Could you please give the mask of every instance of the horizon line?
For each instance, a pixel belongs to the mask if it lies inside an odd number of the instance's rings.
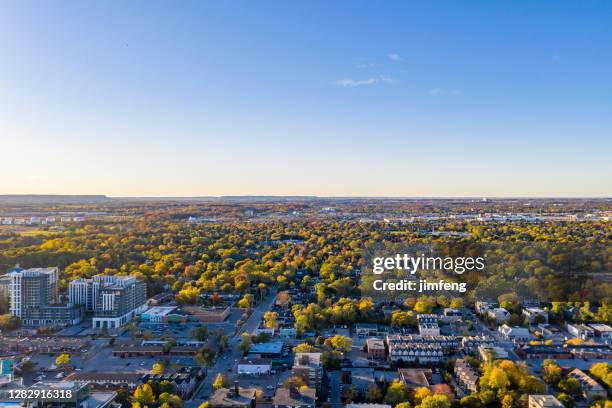
[[[443,195],[437,196],[420,196],[416,195],[412,196],[385,196],[377,195],[367,196],[361,195],[349,196],[293,195],[258,194],[236,195],[210,195],[176,196],[152,195],[116,196],[104,194],[49,194],[25,193],[23,194],[0,194],[0,199],[7,198],[41,198],[45,197],[58,198],[65,197],[69,198],[80,197],[94,197],[105,198],[113,200],[138,199],[170,199],[174,200],[187,199],[223,199],[246,198],[284,198],[307,199],[411,199],[518,199],[589,199],[608,200],[612,199],[612,195],[590,196],[573,196],[561,195],[557,196],[553,195],[549,196],[525,195],[498,195],[494,196],[482,195],[450,196]]]

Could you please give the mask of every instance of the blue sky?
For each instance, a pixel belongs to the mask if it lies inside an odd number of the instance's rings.
[[[612,196],[612,2],[368,2],[362,1],[310,2],[147,2],[141,1],[55,2],[5,2],[0,10],[0,145],[2,149],[0,193],[108,194],[114,196],[248,195],[253,194],[350,196]]]

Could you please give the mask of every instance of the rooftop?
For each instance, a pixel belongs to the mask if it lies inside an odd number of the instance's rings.
[[[303,352],[305,353],[295,353],[294,366],[320,366],[322,363],[322,353],[313,352],[309,353]]]
[[[542,407],[558,407],[563,408],[564,406],[552,395],[529,395],[529,405],[531,406],[532,402]]]
[[[174,310],[177,308],[173,306],[155,306],[147,310],[142,314],[145,314],[151,316],[165,316],[169,314]]]
[[[270,359],[260,358],[244,358],[240,360],[239,365],[246,365],[250,364],[257,365],[268,365],[272,364]]]
[[[370,348],[380,348],[384,349],[385,348],[384,341],[381,339],[374,338],[370,338],[366,340],[367,347]]]
[[[276,342],[256,343],[252,344],[249,350],[249,353],[254,354],[280,354],[282,350],[283,345],[283,341],[274,341]]]
[[[431,378],[432,374],[431,369],[405,368],[398,370],[400,380],[405,383],[408,388],[427,387],[430,385],[429,379]]]
[[[297,407],[306,405],[315,406],[316,398],[316,393],[314,389],[306,388],[298,389],[292,386],[290,389],[284,388],[277,388],[274,398],[273,404],[276,406],[282,406]]]
[[[392,408],[392,406],[390,405],[382,404],[362,403],[354,403],[352,404],[347,404],[346,403],[345,408]]]
[[[235,388],[230,389],[224,388],[220,388],[213,393],[209,400],[209,404],[213,406],[225,406],[229,407],[244,406],[250,406],[252,401],[255,399],[256,392],[256,388],[246,388],[238,386],[239,393],[235,393]]]
[[[110,373],[88,372],[76,372],[67,376],[66,379],[67,380],[78,382],[101,382],[105,381],[112,382],[138,382],[142,376],[142,374],[134,373]]]

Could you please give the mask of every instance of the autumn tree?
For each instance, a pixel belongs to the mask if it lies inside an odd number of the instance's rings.
[[[450,408],[451,405],[446,395],[435,394],[426,397],[423,399],[420,405],[421,408]]]
[[[275,312],[269,311],[264,314],[265,327],[270,328],[276,328],[277,324],[277,320],[278,314]]]
[[[242,333],[241,337],[240,338],[239,349],[243,355],[247,353],[250,348],[252,344],[252,340],[251,336],[247,333]]]
[[[583,390],[581,384],[576,378],[570,377],[571,378],[566,378],[560,381],[557,386],[560,391],[569,395],[575,398],[582,396]]]
[[[375,384],[371,384],[367,389],[365,395],[365,399],[369,402],[373,403],[378,402],[382,400],[383,396],[382,392],[379,386]]]
[[[221,388],[227,388],[229,384],[228,380],[226,376],[220,373],[218,373],[214,380],[212,385],[213,389],[217,390]]]
[[[341,353],[346,353],[350,351],[352,346],[352,338],[340,335],[336,335],[328,339],[329,343],[333,349]]]
[[[155,375],[160,375],[162,374],[164,370],[164,367],[160,362],[153,364],[151,371],[152,374]]]
[[[66,353],[62,353],[56,357],[55,361],[55,365],[60,366],[65,366],[69,364],[71,359],[71,358],[70,354]]]
[[[142,386],[138,386],[135,390],[133,396],[132,401],[141,404],[141,406],[155,403],[155,396],[153,390],[149,384],[143,384]]]
[[[394,380],[388,387],[385,395],[384,402],[393,406],[408,400],[408,392],[407,388],[405,384],[399,380]]]
[[[186,305],[193,305],[197,304],[199,299],[200,293],[200,289],[196,287],[188,286],[184,286],[179,292],[176,296],[176,302]]]
[[[542,377],[546,383],[555,385],[560,381],[562,374],[562,369],[555,360],[545,359],[542,365]]]

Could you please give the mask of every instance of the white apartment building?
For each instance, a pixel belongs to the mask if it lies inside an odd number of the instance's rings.
[[[58,298],[58,288],[59,270],[57,267],[47,268],[41,268],[21,269],[18,264],[8,275],[10,278],[10,314],[21,319],[26,314],[28,309],[39,308],[44,305],[56,303]]]
[[[69,302],[76,305],[83,305],[87,311],[95,313],[92,322],[93,328],[106,328],[111,329],[120,327],[127,323],[135,316],[147,310],[146,299],[146,284],[132,276],[98,275],[90,279],[79,279],[69,283]]]

